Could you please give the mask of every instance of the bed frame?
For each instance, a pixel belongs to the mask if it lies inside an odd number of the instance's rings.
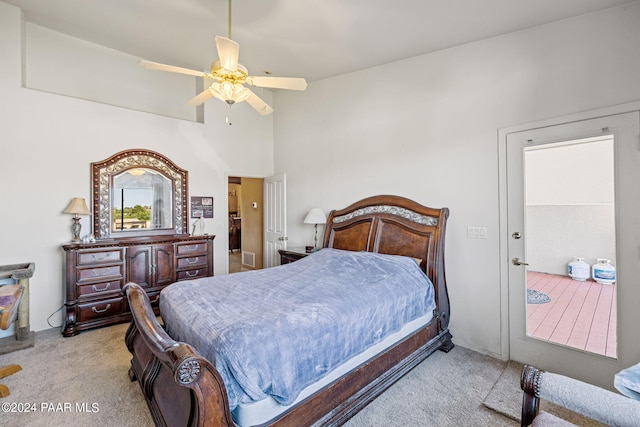
[[[454,347],[448,330],[449,316],[449,304],[444,267],[444,240],[448,208],[434,209],[402,197],[382,195],[366,198],[340,210],[331,210],[326,225],[323,246],[339,249],[401,255],[419,259],[421,267],[431,279],[435,288],[437,307],[432,321],[398,343],[318,391],[268,423],[271,426],[338,426],[344,423],[414,367],[438,349],[447,352]],[[234,426],[230,411],[225,387],[214,366],[187,343],[177,342],[167,335],[157,320],[145,292],[137,284],[129,283],[125,287],[133,318],[125,338],[127,346],[133,357],[129,374],[132,381],[138,380],[155,422],[159,426]]]

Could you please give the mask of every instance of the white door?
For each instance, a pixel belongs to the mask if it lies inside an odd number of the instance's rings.
[[[265,232],[264,263],[265,268],[276,266],[280,264],[279,249],[286,249],[287,238],[286,233],[286,174],[281,174],[265,178],[264,197],[265,210],[264,227]]]
[[[640,322],[640,311],[636,308],[640,300],[640,224],[637,214],[640,210],[640,145],[639,112],[633,112],[581,120],[508,133],[503,141],[506,164],[507,223],[506,232],[506,258],[501,261],[507,265],[508,295],[509,351],[510,359],[569,376],[603,387],[612,388],[614,374],[624,368],[640,362],[640,341],[637,336],[636,327]],[[526,189],[531,187],[527,181],[525,153],[536,147],[568,141],[582,140],[601,135],[611,135],[613,139],[613,152],[615,228],[615,236],[617,315],[612,323],[617,337],[617,347],[614,357],[607,357],[588,351],[554,343],[550,341],[537,338],[527,333],[527,250],[536,236],[526,236],[530,231],[525,207]],[[568,257],[579,255],[570,253]]]

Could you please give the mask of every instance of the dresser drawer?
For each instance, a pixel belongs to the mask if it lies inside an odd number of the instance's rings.
[[[197,242],[178,244],[177,247],[177,255],[202,254],[207,254],[207,243],[203,241],[201,242]]]
[[[188,257],[178,258],[177,261],[177,269],[188,268],[195,268],[201,266],[207,266],[207,255],[201,255],[199,256]]]
[[[107,299],[91,303],[81,304],[78,305],[78,321],[86,321],[103,317],[108,317],[114,315],[120,314],[124,312],[124,297]]]
[[[107,266],[102,267],[84,268],[79,268],[76,270],[77,278],[77,283],[87,282],[89,281],[93,282],[98,281],[103,281],[111,279],[115,279],[115,280],[123,278],[123,265],[119,265]]]
[[[95,296],[99,295],[112,293],[116,292],[120,292],[123,285],[123,280],[111,280],[113,281],[100,282],[91,284],[87,283],[88,284],[77,285],[77,293],[79,297]]]
[[[208,267],[205,266],[200,268],[180,271],[177,272],[177,281],[194,279],[196,278],[205,277],[209,276],[208,271]]]
[[[123,260],[123,249],[109,249],[111,250],[97,251],[78,252],[77,257],[77,266],[85,265],[89,265],[109,263],[122,262]]]

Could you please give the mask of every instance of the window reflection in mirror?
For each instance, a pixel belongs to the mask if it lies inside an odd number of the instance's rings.
[[[113,176],[112,194],[111,201],[111,231],[129,231],[168,229],[173,227],[172,220],[173,205],[172,200],[172,181],[158,171],[148,168],[135,168],[128,169],[117,175]]]

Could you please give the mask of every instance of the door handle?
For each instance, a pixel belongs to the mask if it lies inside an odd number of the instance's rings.
[[[523,265],[528,266],[529,264],[523,261],[516,257],[511,260],[513,265],[518,266]]]
[[[279,237],[278,240],[281,241],[287,241],[288,239],[288,237],[284,236],[283,237]]]

